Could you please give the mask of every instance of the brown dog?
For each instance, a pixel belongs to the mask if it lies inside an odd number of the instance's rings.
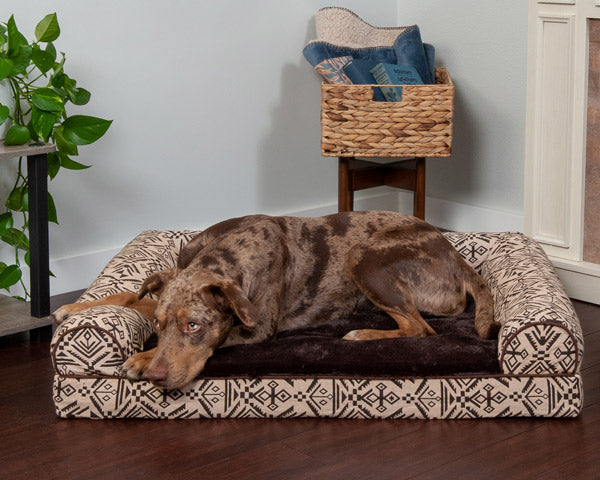
[[[480,337],[488,338],[496,333],[498,326],[494,321],[492,296],[484,282],[436,228],[416,218],[389,212],[351,212],[316,218],[275,217],[256,215],[228,220],[212,226],[198,235],[181,250],[177,267],[154,274],[143,282],[139,295],[119,294],[94,302],[67,305],[54,313],[58,324],[72,314],[94,305],[111,304],[130,306],[153,320],[158,339],[157,348],[131,356],[123,366],[130,378],[148,378],[155,384],[168,389],[179,388],[192,381],[201,371],[214,350],[221,346],[262,341],[271,337],[278,331],[298,326],[320,323],[351,313],[359,307],[373,306],[386,312],[399,324],[395,330],[354,330],[343,338],[349,340],[367,340],[398,337],[435,335],[434,331],[423,319],[419,312],[438,316],[458,314],[464,310],[468,293],[476,302],[475,326]],[[145,298],[148,293],[158,295],[158,302]]]

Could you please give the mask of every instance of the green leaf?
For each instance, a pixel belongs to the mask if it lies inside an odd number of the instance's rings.
[[[62,73],[62,71],[55,71],[55,72],[52,76],[50,81],[52,86],[56,88],[62,88],[64,85],[66,79],[68,78],[66,74]]]
[[[27,68],[30,63],[32,51],[32,46],[24,45],[19,47],[16,55],[12,56],[11,58],[13,62],[13,69],[10,75],[18,75],[26,73]]]
[[[13,218],[11,213],[10,212],[6,212],[0,215],[0,232],[5,232],[9,229],[13,227]]]
[[[5,138],[5,145],[22,145],[29,141],[30,137],[30,133],[27,127],[21,125],[15,124],[7,131]]]
[[[88,103],[91,97],[91,93],[87,90],[82,88],[76,88],[73,90],[67,90],[68,96],[72,103],[79,106],[84,105]]]
[[[48,221],[53,223],[58,224],[56,207],[52,196],[51,196],[49,192],[47,197],[48,209]]]
[[[64,138],[75,145],[87,145],[93,143],[103,136],[110,126],[112,121],[90,116],[75,115],[66,119],[62,125]]]
[[[14,18],[12,14],[7,23],[7,32],[8,46],[7,53],[9,57],[13,57],[18,54],[20,47],[28,43],[26,39],[19,31],[17,27]]]
[[[29,249],[29,241],[26,235],[20,230],[13,228],[9,228],[6,232],[1,234],[0,238],[6,243],[21,250],[28,251]]]
[[[61,166],[59,156],[57,152],[51,152],[47,154],[47,167],[48,175],[51,180],[55,178]]]
[[[5,78],[9,75],[10,75],[13,70],[14,66],[14,64],[12,60],[5,58],[0,58],[0,80],[4,79]]]
[[[0,125],[4,123],[5,120],[9,117],[10,113],[9,109],[7,106],[0,104]]]
[[[76,80],[69,77],[65,75],[66,79],[65,77],[64,85],[63,85],[66,90],[74,90],[76,86],[77,83]]]
[[[55,127],[53,131],[52,136],[55,142],[60,153],[68,155],[78,155],[78,151],[77,146],[73,144],[64,137],[63,129],[62,125],[60,125]]]
[[[28,211],[28,190],[27,186],[23,186],[15,188],[10,194],[6,202],[6,207],[11,210],[16,211]]]
[[[45,16],[37,25],[35,29],[35,35],[38,42],[52,42],[58,38],[60,34],[60,28],[58,22],[56,13],[52,13]]]
[[[82,164],[72,160],[66,155],[60,155],[60,162],[61,166],[67,169],[74,170],[81,170],[86,169],[91,167],[92,166]]]
[[[64,102],[61,96],[57,92],[50,88],[38,88],[32,95],[32,102],[35,106],[41,110],[53,112],[62,112],[64,109]]]
[[[8,198],[6,202],[6,207],[11,210],[16,211],[21,211],[22,207],[22,197],[21,193],[20,188],[16,188],[10,193]]]
[[[18,283],[21,278],[22,274],[20,268],[16,265],[9,265],[3,269],[0,273],[0,288],[8,290],[9,287]]]
[[[54,66],[55,58],[52,53],[41,49],[38,45],[34,45],[32,51],[31,60],[40,71],[43,74],[47,73]]]
[[[56,114],[38,109],[35,105],[31,112],[31,124],[36,135],[41,138],[46,142],[47,142],[52,132],[53,127],[58,119]]]
[[[53,43],[51,42],[49,42],[46,47],[45,51],[47,54],[52,56],[54,62],[56,61],[57,53],[56,49]]]

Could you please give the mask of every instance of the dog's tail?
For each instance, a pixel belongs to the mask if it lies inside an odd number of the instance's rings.
[[[500,324],[494,321],[494,303],[491,291],[481,276],[470,267],[468,269],[470,274],[468,279],[465,283],[467,292],[472,296],[476,304],[475,321],[475,327],[477,332],[481,338],[487,339],[496,337],[500,328]]]

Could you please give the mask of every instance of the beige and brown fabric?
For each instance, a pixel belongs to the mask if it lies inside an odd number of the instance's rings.
[[[582,385],[579,371],[583,354],[583,337],[577,316],[548,258],[534,241],[519,233],[450,233],[446,236],[468,263],[481,273],[494,294],[496,318],[503,324],[498,341],[498,359],[503,373],[499,375],[458,375],[444,377],[398,378],[314,377],[200,378],[181,390],[165,391],[146,381],[132,381],[122,377],[121,364],[133,353],[140,350],[152,332],[151,324],[135,311],[121,307],[105,306],[89,309],[67,320],[55,332],[51,346],[55,375],[53,393],[57,416],[67,418],[265,418],[323,417],[346,418],[473,418],[538,416],[553,417],[574,417],[582,408]],[[122,291],[135,292],[150,273],[175,266],[178,251],[195,233],[188,231],[146,231],[135,238],[106,267],[80,300],[91,300]]]

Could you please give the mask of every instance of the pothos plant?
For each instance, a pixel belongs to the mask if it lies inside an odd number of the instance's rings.
[[[0,105],[0,124],[11,122],[3,143],[7,145],[21,145],[33,142],[50,142],[56,145],[57,151],[47,155],[49,177],[53,180],[61,169],[80,170],[90,167],[71,159],[79,154],[79,146],[91,144],[104,135],[112,121],[85,115],[69,115],[66,109],[72,105],[80,106],[88,103],[91,95],[89,91],[78,86],[76,80],[64,73],[65,54],[56,50],[54,43],[61,33],[56,13],[45,15],[35,28],[35,41],[29,42],[18,29],[13,16],[5,23],[0,23],[0,88],[9,88],[12,105]],[[28,179],[22,156],[18,160],[16,178],[9,183],[13,185],[5,203],[6,211],[0,215],[0,240],[14,249],[14,263],[0,262],[0,288],[9,291],[12,286],[20,283],[25,293],[20,299],[27,300],[30,294],[22,280],[22,260],[29,266],[29,230]],[[53,198],[48,194],[48,217],[50,222],[58,223],[56,208]]]

